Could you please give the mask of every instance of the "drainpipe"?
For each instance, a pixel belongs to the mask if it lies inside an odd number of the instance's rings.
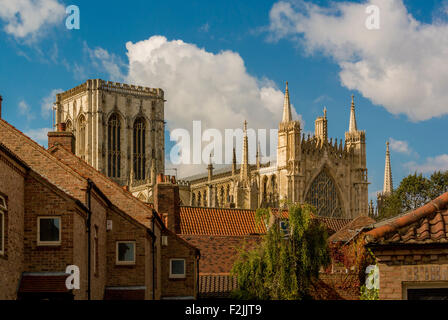
[[[88,287],[87,291],[88,295],[88,300],[91,300],[91,193],[93,182],[89,179],[86,181],[88,182],[87,189],[87,206],[88,210],[87,225],[88,247]]]
[[[156,237],[154,231],[154,225],[155,227],[154,218],[155,220],[154,213],[153,214],[151,218],[152,226],[152,235],[151,233],[152,241],[152,280],[153,284],[152,288],[153,294],[153,300],[155,300],[155,285],[156,281],[155,276],[155,247]]]

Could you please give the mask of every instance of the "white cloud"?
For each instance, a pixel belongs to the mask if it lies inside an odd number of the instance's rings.
[[[59,23],[63,24],[63,18],[65,14],[65,7],[57,0],[0,0],[0,19],[5,22],[4,31],[18,39],[23,39],[27,38],[34,39],[38,37],[45,27]]]
[[[273,129],[277,128],[282,116],[284,94],[270,79],[254,77],[247,72],[242,58],[238,53],[230,51],[222,51],[215,54],[188,43],[178,40],[168,41],[164,36],[154,36],[146,40],[135,43],[129,42],[126,45],[129,62],[129,70],[125,80],[129,83],[153,87],[159,87],[164,89],[166,98],[165,117],[168,129],[183,128],[191,131],[193,120],[202,120],[202,129],[213,128],[220,130],[223,135],[225,129],[241,128],[244,120],[248,120],[248,127],[255,129]],[[202,166],[191,166],[180,170],[190,173],[202,172]],[[295,119],[301,118],[292,107]],[[240,150],[237,150],[237,157],[239,158]],[[254,155],[250,154],[252,160]]]
[[[259,80],[247,73],[243,60],[239,54],[231,51],[222,51],[216,54],[209,52],[194,45],[178,40],[169,41],[163,36],[154,36],[146,40],[135,43],[129,42],[126,45],[129,62],[129,73],[127,77],[128,82],[147,86],[163,88],[167,98],[165,119],[167,119],[169,128],[189,128],[194,120],[202,120],[203,124],[210,128],[222,129],[227,128],[240,128],[244,120],[248,120],[249,127],[256,128],[276,128],[281,118],[283,105],[283,92],[274,86],[272,82],[265,79]]]
[[[24,132],[24,134],[31,138],[33,140],[41,144],[42,145],[47,145],[48,140],[48,136],[47,135],[49,131],[53,131],[52,130],[51,128],[40,128],[36,129],[30,129]]]
[[[28,104],[25,100],[21,100],[18,105],[19,114],[25,117],[27,120],[28,121],[32,120],[34,117],[34,116],[31,112],[31,110]]]
[[[416,171],[419,172],[426,174],[427,173],[432,173],[435,171],[443,171],[448,170],[448,154],[443,154],[434,157],[430,157],[426,158],[425,162],[420,164],[417,163],[413,161],[411,162],[406,163],[405,166],[406,167],[412,172]]]
[[[126,67],[125,63],[116,54],[110,53],[106,50],[100,47],[96,47],[94,50],[88,47],[87,43],[84,43],[84,49],[87,53],[93,66],[98,69],[107,72],[110,76],[112,81],[123,81],[124,77],[122,69]],[[78,70],[79,72],[79,65]]]
[[[61,89],[53,89],[48,96],[47,96],[42,99],[41,108],[41,114],[43,118],[48,119],[52,113],[53,108],[53,104],[56,100],[56,94],[63,92],[63,90]]]
[[[389,140],[390,144],[390,149],[393,151],[406,154],[411,154],[412,151],[407,141],[396,140],[391,137]]]
[[[375,104],[382,105],[392,114],[404,114],[413,121],[427,120],[431,118],[448,114],[448,65],[446,61],[448,49],[448,25],[446,21],[430,24],[425,24],[415,20],[405,7],[402,0],[372,0],[361,3],[343,2],[332,2],[328,9],[311,3],[299,0],[294,5],[283,1],[275,3],[270,12],[269,39],[274,40],[288,38],[303,45],[308,54],[321,52],[330,57],[341,67],[340,78],[342,85],[351,90],[357,90]],[[368,16],[365,12],[367,5],[377,5],[380,10],[380,30],[369,30],[364,26]]]

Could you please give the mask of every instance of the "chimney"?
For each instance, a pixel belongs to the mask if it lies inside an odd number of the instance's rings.
[[[154,189],[154,209],[165,219],[167,228],[171,231],[177,234],[180,233],[180,205],[179,186],[175,181],[174,177],[170,179],[171,178],[160,173],[157,177],[157,182]]]
[[[66,124],[64,123],[59,123],[57,126],[57,131],[55,132],[48,132],[48,148],[50,148],[55,145],[60,145],[65,148],[69,151],[73,153],[75,153],[75,140],[74,135],[70,132],[65,131],[66,129]]]
[[[0,120],[2,116],[2,97],[0,94]]]

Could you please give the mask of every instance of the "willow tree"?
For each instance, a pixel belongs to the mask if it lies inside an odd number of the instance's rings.
[[[242,299],[273,299],[277,300],[284,299],[303,299],[307,297],[312,281],[318,277],[320,268],[330,263],[330,256],[327,244],[327,235],[325,227],[315,219],[312,219],[313,206],[293,204],[289,206],[289,216],[287,228],[281,228],[279,222],[271,223],[269,209],[257,209],[257,215],[259,222],[266,224],[269,228],[260,245],[254,249],[249,251],[242,250],[232,269],[232,274],[237,277],[239,289],[234,292],[234,297]]]

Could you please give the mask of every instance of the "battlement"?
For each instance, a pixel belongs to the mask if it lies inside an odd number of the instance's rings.
[[[300,131],[301,127],[300,128],[300,123],[297,119],[296,121],[285,122],[281,122],[279,125],[279,130],[280,132],[285,131],[297,130]]]
[[[117,93],[127,95],[132,95],[162,99],[164,99],[164,91],[159,88],[152,88],[127,84],[123,83],[101,80],[103,79],[89,79],[84,83],[62,93],[57,94],[57,100],[58,102],[69,98],[86,91],[91,90],[99,90]]]

